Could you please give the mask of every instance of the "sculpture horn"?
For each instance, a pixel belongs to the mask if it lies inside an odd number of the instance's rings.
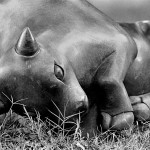
[[[36,41],[29,28],[28,27],[24,29],[16,45],[15,49],[18,54],[25,56],[33,56],[38,50],[39,52],[39,47]]]

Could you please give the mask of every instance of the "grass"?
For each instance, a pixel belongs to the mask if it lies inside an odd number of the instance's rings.
[[[72,135],[68,135],[68,132],[64,128],[64,124],[58,125],[48,119],[43,122],[40,118],[40,116],[37,112],[37,117],[35,122],[29,115],[26,111],[27,117],[22,117],[12,112],[11,107],[9,111],[6,115],[0,115],[0,120],[1,124],[0,129],[0,150],[38,150],[113,150],[150,150],[150,122],[146,122],[139,125],[137,121],[135,125],[134,125],[128,130],[117,132],[108,131],[106,132],[100,132],[92,138],[87,137],[86,139],[82,137],[82,133],[79,128],[79,122],[76,123],[76,130]],[[71,116],[65,118],[63,114],[59,114],[64,117],[61,123],[66,123]],[[8,98],[13,105],[17,104],[13,102],[13,98]],[[19,104],[20,100],[16,103]],[[56,134],[56,128],[58,132]],[[80,121],[80,116],[79,119]]]
[[[150,149],[150,123],[147,122],[140,125],[137,123],[132,127],[128,130],[126,130],[118,132],[112,132],[108,131],[103,133],[101,132],[94,137],[92,138],[83,138],[82,135],[81,131],[77,128],[76,132],[73,134],[68,136],[63,132],[62,128],[58,127],[58,129],[61,131],[57,133],[59,134],[55,134],[54,130],[50,127],[51,122],[47,122],[50,120],[43,122],[40,118],[38,114],[37,117],[37,121],[35,121],[31,118],[29,116],[27,117],[22,117],[15,114],[10,111],[5,118],[2,125],[1,124],[0,135],[0,150],[6,149],[9,150],[21,150],[25,149],[28,150],[61,150],[59,149],[68,150],[105,150],[103,149],[109,150],[113,149],[114,150],[126,150],[130,149],[135,150],[146,150]]]

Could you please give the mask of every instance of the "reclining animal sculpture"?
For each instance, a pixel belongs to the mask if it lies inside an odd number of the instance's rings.
[[[13,100],[16,104],[12,107],[13,111],[21,115],[25,114],[25,108],[31,117],[36,115],[36,111],[40,113],[42,117],[48,117],[54,122],[58,123],[58,115],[60,120],[65,116],[71,122],[75,122],[80,114],[82,119],[81,128],[83,132],[92,134],[96,129],[97,126],[101,126],[105,130],[110,129],[120,130],[130,127],[134,120],[134,115],[139,114],[143,114],[143,112],[149,113],[149,101],[146,103],[141,103],[144,101],[138,101],[138,97],[133,97],[134,103],[130,100],[129,96],[137,96],[142,94],[149,93],[149,78],[147,66],[142,67],[144,72],[140,74],[141,80],[136,79],[132,81],[139,74],[138,67],[133,65],[137,58],[138,50],[134,38],[117,23],[97,9],[85,0],[31,0],[9,0],[0,4],[0,33],[0,48],[1,52],[0,63],[0,113],[2,114],[7,112],[11,106],[10,98],[13,97]],[[140,87],[139,84],[144,80],[144,84]],[[136,107],[137,102],[140,107]],[[144,74],[147,73],[146,79]]]

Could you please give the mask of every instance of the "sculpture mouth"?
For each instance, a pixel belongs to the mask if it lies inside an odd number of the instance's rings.
[[[88,114],[88,109],[86,107],[82,109],[83,110],[78,113],[78,117],[82,119],[83,118]]]

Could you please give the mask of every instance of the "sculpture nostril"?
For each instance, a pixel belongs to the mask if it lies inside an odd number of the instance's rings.
[[[84,100],[83,100],[79,102],[77,102],[76,107],[76,112],[79,113],[79,112],[83,114],[87,113],[88,109],[88,104],[87,97],[85,97]]]

